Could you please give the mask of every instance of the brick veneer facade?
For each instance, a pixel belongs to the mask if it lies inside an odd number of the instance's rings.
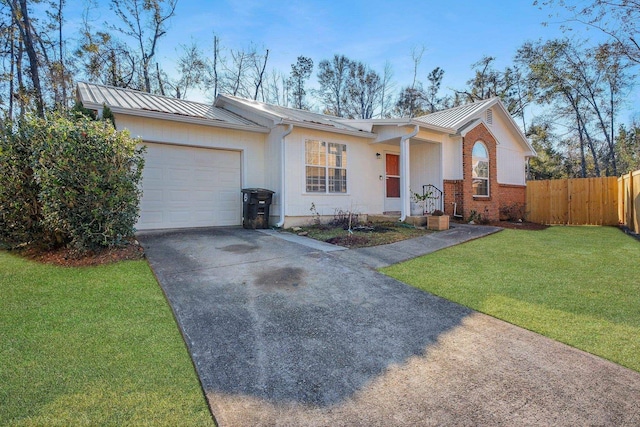
[[[496,140],[482,122],[467,133],[463,140],[463,180],[444,180],[444,187],[445,196],[444,205],[446,214],[453,215],[454,211],[459,216],[468,219],[473,211],[490,221],[496,221],[500,219],[500,211],[502,207],[512,207],[512,210],[524,209],[526,193],[526,186],[498,184],[497,179],[497,169]],[[472,185],[472,154],[473,146],[478,141],[485,143],[489,156],[489,197],[474,197]]]

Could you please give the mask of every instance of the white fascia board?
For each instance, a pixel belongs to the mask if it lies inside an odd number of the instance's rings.
[[[269,133],[269,129],[264,127],[230,123],[213,119],[179,115],[175,114],[160,112],[146,110],[130,109],[118,107],[109,107],[114,114],[118,114],[163,120],[167,120],[171,121],[215,127],[225,128],[239,130],[261,133]],[[99,110],[103,108],[103,104],[91,103],[83,103],[85,108]]]
[[[292,126],[297,127],[311,129],[353,136],[370,139],[374,139],[377,138],[377,134],[363,131],[342,129],[326,125],[317,124],[305,122],[289,120],[282,120],[279,124],[294,125]]]
[[[355,123],[370,123],[372,128],[375,126],[395,126],[400,127],[409,126],[413,127],[418,126],[421,128],[435,131],[448,134],[452,134],[456,132],[456,130],[452,128],[443,127],[430,124],[419,121],[412,119],[369,119],[371,120],[355,121]]]
[[[224,108],[225,103],[230,104],[242,110],[248,110],[256,114],[274,122],[274,126],[278,124],[282,121],[282,117],[278,115],[271,113],[246,103],[237,100],[226,96],[223,94],[219,94],[216,98],[214,102],[214,106]]]

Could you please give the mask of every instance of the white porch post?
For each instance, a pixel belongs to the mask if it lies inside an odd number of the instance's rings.
[[[400,162],[400,182],[401,212],[401,221],[404,221],[410,214],[410,163],[409,159],[410,151],[410,139],[409,138],[401,141]]]
[[[401,210],[401,216],[400,221],[404,221],[410,214],[410,139],[415,136],[416,136],[419,130],[419,126],[415,126],[414,131],[401,137],[400,146],[400,188]]]

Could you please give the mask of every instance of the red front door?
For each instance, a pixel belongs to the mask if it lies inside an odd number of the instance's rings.
[[[400,156],[396,154],[390,154],[386,153],[386,198],[400,198]]]

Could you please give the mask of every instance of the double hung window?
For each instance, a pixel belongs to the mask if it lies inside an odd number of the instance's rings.
[[[305,143],[305,168],[306,192],[313,193],[347,193],[347,148],[345,144],[341,144],[315,140],[307,140]]]

